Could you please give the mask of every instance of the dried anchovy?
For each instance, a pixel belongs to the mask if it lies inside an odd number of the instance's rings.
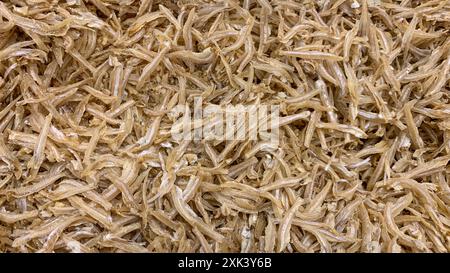
[[[0,207],[0,252],[415,252],[450,252],[450,246],[450,91],[450,40],[448,34],[450,2],[441,0],[425,1],[394,0],[284,1],[203,1],[129,1],[124,5],[111,1],[63,1],[55,5],[46,1],[0,1]],[[266,129],[279,131],[278,143],[260,136],[255,139],[232,140],[214,139],[210,134],[199,141],[173,139],[170,129],[183,130],[173,109],[192,110],[199,96],[204,106],[279,106],[280,120]],[[264,114],[253,124],[239,123],[235,126],[248,134],[259,132],[270,117]],[[201,121],[215,127],[219,121],[202,116]],[[192,133],[201,125],[194,119]]]

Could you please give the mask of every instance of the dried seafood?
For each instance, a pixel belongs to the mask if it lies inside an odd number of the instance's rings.
[[[346,0],[340,1],[228,0],[160,1],[156,0],[48,1],[9,0],[0,2],[0,214],[0,252],[450,252],[450,36],[450,2],[443,0]],[[280,105],[279,143],[275,144],[259,139],[229,140],[175,140],[170,132],[177,120],[170,112],[177,107],[194,107],[196,97],[201,97],[203,105]]]

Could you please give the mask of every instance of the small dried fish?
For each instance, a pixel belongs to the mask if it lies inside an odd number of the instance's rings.
[[[342,61],[343,57],[330,53],[318,51],[281,51],[278,53],[282,56],[289,56],[296,57],[304,59],[322,60],[337,61]]]
[[[380,1],[376,0],[300,1],[269,0],[213,1],[92,0],[80,1],[5,0],[0,2],[0,201],[0,252],[86,253],[101,252],[347,252],[450,252],[450,173],[449,36],[449,1]]]

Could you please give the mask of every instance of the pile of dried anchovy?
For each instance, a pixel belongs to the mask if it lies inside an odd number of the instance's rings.
[[[149,0],[5,0],[0,5],[0,252],[450,252],[450,35],[450,1],[386,0],[242,0],[193,1]],[[279,143],[275,146],[261,140],[209,141],[175,140],[171,134],[172,125],[177,121],[170,111],[178,106],[193,107],[194,97],[201,97],[204,105],[280,105],[281,115]]]

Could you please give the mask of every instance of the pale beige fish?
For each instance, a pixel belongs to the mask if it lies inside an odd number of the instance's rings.
[[[342,61],[343,57],[330,53],[326,52],[316,51],[279,51],[280,56],[288,56],[300,58],[304,59],[321,60],[338,61]]]

